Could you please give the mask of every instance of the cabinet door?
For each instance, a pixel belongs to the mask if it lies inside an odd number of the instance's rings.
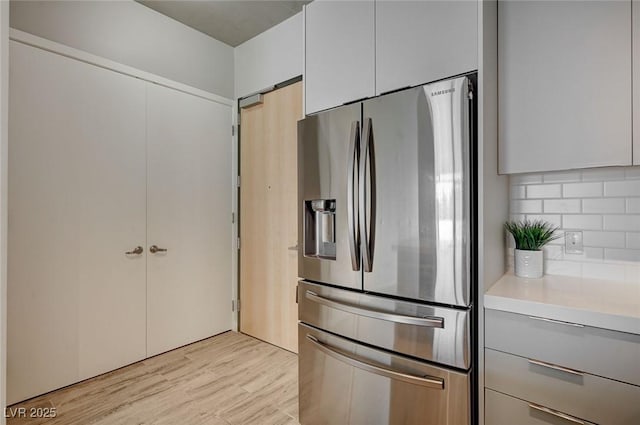
[[[473,0],[445,1],[422,0],[418,1],[403,1],[383,0],[376,2],[376,90],[377,94],[409,86],[414,86],[475,70],[477,66],[478,41],[477,37],[478,1]]]
[[[9,205],[8,264],[8,400],[10,404],[140,360],[145,357],[145,255],[125,255],[126,251],[145,244],[145,86],[140,80],[12,41],[10,49]]]
[[[334,107],[351,101],[374,96],[375,92],[374,69],[375,65],[374,52],[374,2],[370,0],[360,1],[343,1],[317,0],[306,6],[305,39],[305,105],[307,114]]]
[[[147,355],[151,356],[231,329],[231,255],[232,251],[231,202],[231,107],[153,84],[147,84],[147,129],[148,160],[147,213],[148,245],[155,245],[168,251],[148,254],[147,285]]]
[[[633,129],[633,165],[640,165],[640,0],[633,0],[632,5],[633,49]]]
[[[527,1],[499,2],[498,16],[499,40],[499,149],[500,173],[515,173],[631,164],[631,1],[569,1],[549,2]]]

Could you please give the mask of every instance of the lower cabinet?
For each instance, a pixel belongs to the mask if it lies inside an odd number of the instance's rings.
[[[489,389],[485,389],[485,424],[490,425],[565,425],[573,424],[586,425],[596,425],[590,422],[579,420],[562,413],[554,411],[542,406],[531,403]]]
[[[637,381],[637,361],[640,356],[640,335],[631,334],[552,320],[487,309],[485,313],[485,333],[486,337],[485,360],[485,425],[517,424],[522,425],[568,423],[611,425],[632,425],[640,423],[640,388]]]
[[[231,232],[230,107],[17,42],[10,41],[10,78],[8,284],[7,403],[11,404],[103,373],[156,354],[228,330],[231,326]],[[151,244],[168,250],[149,253]]]

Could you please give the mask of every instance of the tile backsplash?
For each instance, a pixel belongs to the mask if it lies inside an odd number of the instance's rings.
[[[640,166],[634,166],[547,173],[518,174],[510,176],[510,219],[543,219],[559,227],[562,237],[545,247],[545,273],[587,277],[640,283]],[[584,249],[582,254],[567,254],[564,248],[564,231],[582,231]],[[513,265],[513,251],[509,249],[509,264]],[[512,238],[508,236],[508,244],[510,248],[514,247]]]

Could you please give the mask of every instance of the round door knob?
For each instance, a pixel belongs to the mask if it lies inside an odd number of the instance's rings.
[[[167,252],[167,249],[161,248],[156,245],[152,245],[151,247],[150,245],[149,251],[153,254],[160,252]]]
[[[138,246],[131,251],[128,251],[124,253],[127,255],[139,255],[143,253],[143,248],[142,246]]]

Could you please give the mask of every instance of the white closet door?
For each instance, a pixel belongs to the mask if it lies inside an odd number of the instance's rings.
[[[231,108],[211,101],[153,84],[148,84],[147,136],[148,150],[148,246],[155,245],[168,251],[148,255],[147,349],[150,356],[223,332],[231,328],[231,255],[232,251],[231,202]]]
[[[9,203],[8,265],[8,404],[19,401],[145,358],[145,255],[124,255],[138,245],[145,246],[145,85],[139,80],[12,41],[10,54]]]

